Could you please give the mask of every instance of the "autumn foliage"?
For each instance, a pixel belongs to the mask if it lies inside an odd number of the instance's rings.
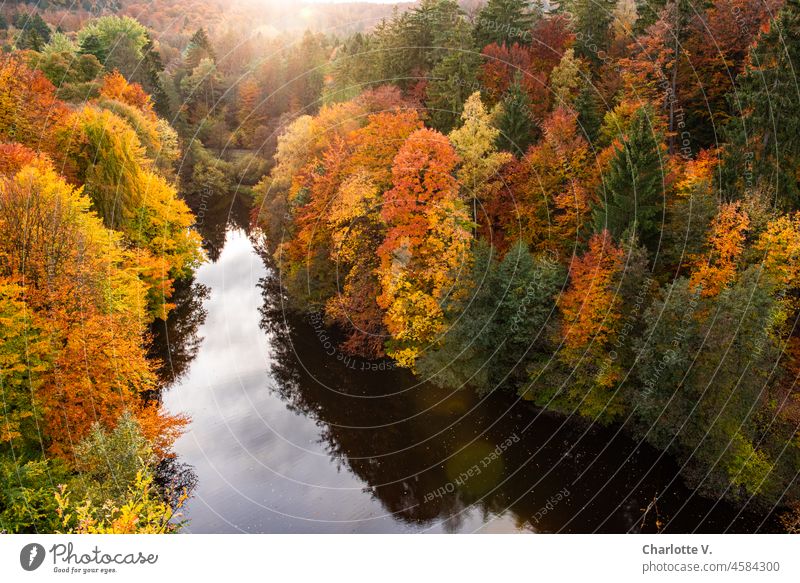
[[[386,192],[381,216],[387,225],[386,237],[379,250],[382,292],[377,301],[386,311],[385,321],[394,341],[389,353],[401,364],[412,365],[420,349],[437,338],[444,324],[440,302],[449,293],[460,268],[465,267],[471,237],[469,217],[458,193],[457,183],[451,174],[457,161],[456,153],[446,137],[432,130],[420,129],[411,135],[395,157],[392,168],[393,188]]]
[[[717,294],[734,279],[736,273],[737,261],[744,249],[745,238],[750,222],[747,213],[740,209],[740,203],[730,203],[722,206],[717,217],[713,220],[707,244],[709,250],[707,255],[698,258],[695,269],[691,279],[692,284],[702,288],[703,296],[712,296]]]
[[[0,182],[0,226],[5,235],[0,248],[3,281],[9,290],[17,289],[10,298],[23,302],[40,324],[35,339],[48,347],[41,352],[42,366],[30,372],[39,386],[34,405],[41,413],[49,451],[56,456],[69,456],[73,446],[81,440],[95,421],[111,427],[124,410],[139,410],[141,393],[156,386],[151,365],[145,358],[141,343],[146,321],[142,299],[146,291],[137,276],[133,257],[124,247],[120,236],[107,230],[90,209],[90,202],[79,190],[69,185],[50,168],[27,166]]]
[[[97,102],[71,108],[57,98],[54,87],[41,72],[32,70],[13,54],[0,60],[0,341],[0,383],[6,404],[4,425],[0,433],[0,465],[6,468],[7,455],[13,454],[19,477],[30,469],[35,477],[45,467],[51,483],[29,485],[26,513],[14,502],[8,503],[11,485],[3,485],[0,526],[13,531],[52,529],[58,506],[53,488],[59,483],[80,483],[85,495],[88,488],[107,488],[107,484],[91,476],[98,466],[80,461],[92,436],[115,432],[121,423],[126,424],[123,440],[134,434],[148,455],[142,459],[140,482],[123,483],[123,491],[111,497],[120,503],[122,518],[135,523],[112,526],[112,531],[137,532],[150,519],[156,522],[172,511],[151,487],[155,465],[169,453],[188,420],[168,413],[147,397],[159,386],[154,362],[147,357],[149,326],[154,317],[167,317],[173,280],[187,276],[202,257],[197,234],[191,230],[194,220],[164,168],[149,156],[139,137],[150,135],[169,140],[171,130],[154,113],[148,93],[115,71],[104,78]],[[148,489],[140,507],[130,507],[121,500],[138,496]],[[100,512],[88,501],[80,507],[86,512]],[[134,455],[125,446],[113,455]]]

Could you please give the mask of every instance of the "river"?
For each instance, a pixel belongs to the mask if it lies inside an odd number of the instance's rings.
[[[775,525],[761,514],[693,494],[678,477],[678,466],[668,457],[627,437],[619,428],[594,428],[582,420],[547,414],[507,394],[481,398],[467,391],[448,391],[416,380],[408,371],[343,357],[329,341],[332,334],[313,319],[286,311],[269,264],[259,252],[247,225],[247,208],[227,195],[210,200],[197,220],[210,259],[198,269],[194,280],[178,286],[171,318],[154,329],[154,353],[164,360],[162,401],[171,412],[187,414],[193,420],[176,445],[177,462],[193,470],[197,485],[182,511],[188,533],[495,532],[747,532],[775,530]]]

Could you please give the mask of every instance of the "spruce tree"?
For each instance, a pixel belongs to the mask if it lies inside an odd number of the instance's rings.
[[[529,146],[534,142],[537,132],[537,126],[532,116],[531,101],[527,93],[524,89],[519,75],[517,75],[514,82],[509,88],[501,103],[501,112],[498,123],[499,134],[498,139],[498,148],[512,153],[519,156],[523,155]]]
[[[478,48],[482,48],[492,43],[509,46],[514,43],[523,44],[530,44],[531,40],[530,30],[541,12],[539,5],[533,6],[530,0],[489,0],[479,13],[474,31],[474,36]]]
[[[593,143],[597,138],[602,121],[601,110],[597,93],[597,89],[589,83],[584,83],[575,100],[574,107],[578,115],[578,119],[580,127],[588,142]]]
[[[726,166],[732,183],[739,182],[744,174],[753,173],[753,183],[766,185],[783,207],[800,209],[800,184],[797,177],[797,168],[800,163],[800,123],[797,113],[800,109],[800,98],[797,87],[797,75],[800,70],[800,0],[788,0],[768,29],[762,34],[751,51],[748,68],[741,77],[738,91],[729,97],[732,110],[744,114],[732,120],[726,130],[729,140],[737,145],[729,150]],[[740,184],[730,184],[732,193],[741,191]],[[749,161],[742,153],[751,153]]]
[[[453,129],[461,115],[465,101],[477,88],[475,73],[480,64],[480,56],[474,52],[454,50],[442,59],[433,69],[427,90],[426,105],[430,119],[430,125],[441,132],[446,133]]]
[[[578,55],[587,59],[596,67],[601,64],[600,53],[608,48],[609,40],[609,27],[611,23],[616,0],[559,0],[553,3],[557,8],[557,12],[568,14],[572,30],[576,35],[575,50]]]
[[[597,198],[601,204],[594,210],[595,228],[599,232],[607,228],[616,240],[626,239],[635,233],[646,247],[652,251],[658,244],[663,212],[663,164],[661,148],[662,136],[651,124],[654,115],[650,107],[646,106],[638,110],[631,122],[621,148],[618,148],[608,171],[603,178],[602,186]]]
[[[148,33],[147,42],[143,49],[143,60],[142,75],[144,76],[143,83],[152,97],[155,111],[162,117],[169,119],[173,116],[170,101],[160,76],[164,69],[163,63],[159,53],[155,48],[151,38]]]
[[[565,283],[566,271],[562,265],[544,257],[531,255],[524,243],[517,241],[503,257],[484,240],[478,240],[472,250],[471,266],[461,284],[461,289],[446,301],[444,307],[448,322],[445,340],[437,348],[426,351],[417,362],[418,371],[438,385],[453,388],[470,387],[483,394],[499,388],[517,390],[526,383],[529,363],[550,359],[555,322],[552,316],[556,297]]]

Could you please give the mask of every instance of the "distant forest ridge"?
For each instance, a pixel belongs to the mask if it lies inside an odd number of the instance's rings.
[[[168,35],[203,27],[215,34],[223,34],[229,30],[244,29],[270,36],[286,33],[295,33],[310,30],[345,35],[370,30],[383,19],[390,18],[395,11],[405,11],[417,2],[382,3],[374,2],[291,2],[284,0],[49,0],[33,1],[7,2],[0,6],[0,14],[12,14],[25,5],[37,11],[49,22],[67,31],[77,30],[88,20],[97,16],[113,14],[132,16],[157,33]],[[482,0],[466,0],[460,3],[467,13],[475,12],[483,4]]]

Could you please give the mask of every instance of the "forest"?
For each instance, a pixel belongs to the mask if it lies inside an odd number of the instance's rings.
[[[252,1],[182,3],[117,1],[17,3],[0,8],[0,378],[4,410],[0,444],[0,530],[11,532],[175,532],[181,530],[180,508],[191,492],[192,473],[179,467],[171,446],[191,420],[164,410],[158,398],[164,364],[150,354],[154,323],[170,318],[176,292],[202,262],[216,259],[219,249],[201,215],[209,193],[235,191],[252,201],[251,219],[292,311],[321,319],[340,339],[340,353],[408,369],[418,377],[452,390],[510,394],[548,411],[623,430],[677,459],[685,484],[709,497],[778,513],[787,533],[800,530],[800,332],[796,326],[800,308],[800,98],[795,71],[800,67],[800,0],[559,0],[554,2],[425,0],[394,6],[371,5],[358,23],[345,24],[358,5],[322,6],[308,21],[275,28]]]

